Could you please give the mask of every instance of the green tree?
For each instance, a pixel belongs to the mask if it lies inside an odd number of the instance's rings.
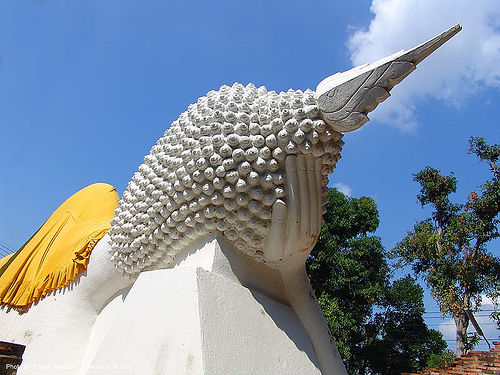
[[[475,154],[480,160],[487,163],[492,173],[492,178],[479,187],[479,193],[474,191],[467,197],[467,201],[462,204],[453,203],[450,199],[450,194],[456,191],[457,180],[453,174],[443,176],[439,170],[428,167],[414,175],[414,180],[421,185],[420,193],[417,197],[422,206],[430,205],[433,209],[431,217],[416,223],[414,227],[392,251],[392,256],[398,259],[398,266],[410,265],[417,276],[422,276],[432,291],[432,295],[438,303],[443,314],[450,314],[454,319],[456,325],[457,355],[463,355],[476,343],[478,338],[467,334],[469,320],[466,310],[477,311],[481,304],[481,294],[494,296],[498,293],[500,282],[500,260],[489,253],[486,246],[491,240],[499,236],[498,229],[500,205],[500,170],[497,164],[500,154],[500,145],[489,145],[481,138],[471,138],[469,152]]]
[[[455,358],[455,354],[452,350],[448,350],[438,354],[431,354],[427,363],[426,367],[429,368],[445,367],[449,366]]]
[[[328,193],[328,202],[319,239],[306,264],[310,279],[326,318],[333,336],[350,374],[391,374],[396,372],[413,371],[424,366],[431,352],[440,353],[446,345],[438,332],[427,329],[422,318],[423,311],[422,290],[410,277],[389,284],[389,268],[380,238],[373,235],[379,224],[378,211],[374,201],[368,197],[350,198],[333,188]]]
[[[423,288],[417,284],[412,277],[407,276],[394,282],[386,287],[380,300],[377,304],[377,311],[366,326],[367,336],[367,341],[363,348],[367,370],[372,374],[400,374],[404,372],[413,372],[426,367],[431,357],[441,355],[445,350],[447,346],[440,332],[428,328],[422,316],[425,311],[423,300]]]

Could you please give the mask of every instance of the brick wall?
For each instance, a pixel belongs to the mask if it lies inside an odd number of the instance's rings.
[[[489,374],[500,375],[500,342],[493,342],[495,347],[487,351],[471,351],[466,355],[456,359],[447,367],[421,370],[417,373],[407,374],[401,374],[404,375],[453,375],[478,374]]]

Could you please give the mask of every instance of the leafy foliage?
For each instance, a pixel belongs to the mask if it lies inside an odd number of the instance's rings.
[[[412,277],[408,276],[393,282],[386,290],[378,304],[379,310],[367,325],[367,329],[371,338],[367,343],[364,349],[366,351],[368,366],[372,374],[399,374],[403,372],[416,371],[426,366],[432,354],[441,354],[446,348],[446,344],[442,339],[441,333],[427,327],[422,316],[425,311],[423,301],[423,290]]]
[[[455,358],[455,353],[451,351],[444,351],[444,352],[437,354],[431,354],[427,363],[426,367],[429,368],[445,367],[449,365]]]
[[[495,320],[499,330],[500,328],[500,312],[496,311],[492,313],[491,316],[492,319]]]
[[[499,236],[498,230],[500,206],[500,170],[497,164],[500,154],[500,145],[489,146],[483,138],[471,138],[469,152],[474,154],[482,161],[486,161],[493,175],[492,179],[485,182],[480,188],[480,192],[473,191],[462,205],[451,202],[450,195],[456,191],[457,181],[453,174],[446,176],[436,169],[428,167],[414,175],[414,180],[422,186],[417,197],[422,206],[430,205],[433,209],[431,217],[416,223],[414,227],[391,252],[392,257],[398,258],[398,266],[410,265],[417,276],[422,276],[432,291],[433,296],[440,306],[441,311],[453,315],[457,328],[457,354],[462,355],[472,348],[477,339],[476,335],[468,336],[467,329],[469,322],[466,310],[477,311],[481,303],[481,294],[485,293],[492,296],[498,292],[500,284],[500,260],[487,251],[486,244]]]
[[[318,241],[307,262],[308,274],[338,347],[343,358],[349,363],[357,356],[353,351],[364,339],[363,323],[371,313],[373,303],[381,297],[386,281],[388,267],[384,257],[382,244],[378,237],[365,235],[369,232],[374,232],[379,224],[378,212],[374,201],[365,197],[354,199],[349,198],[339,191],[333,189],[328,192],[328,200],[324,221]]]
[[[307,262],[307,268],[310,279],[331,330],[333,336],[350,374],[391,374],[417,370],[425,365],[431,353],[440,353],[446,346],[439,332],[427,328],[422,317],[424,310],[422,299],[423,290],[409,277],[389,283],[389,268],[380,238],[373,235],[379,224],[378,211],[374,201],[368,197],[350,198],[333,188],[328,193],[327,210],[319,239]]]

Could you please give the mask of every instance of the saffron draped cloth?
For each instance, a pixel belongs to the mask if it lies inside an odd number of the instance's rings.
[[[15,307],[21,310],[25,310],[52,291],[59,289],[74,281],[77,276],[86,269],[91,252],[95,245],[106,233],[110,228],[110,221],[114,215],[114,211],[118,204],[119,197],[114,186],[102,183],[97,183],[86,187],[70,197],[55,211],[32,237],[16,252],[0,259],[0,304]]]

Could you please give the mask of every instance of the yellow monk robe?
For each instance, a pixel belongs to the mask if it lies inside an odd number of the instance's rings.
[[[119,197],[114,186],[102,183],[95,183],[81,190],[69,198],[55,211],[35,234],[15,253],[0,259],[0,304],[6,304],[22,310],[27,308],[50,292],[68,285],[82,272],[86,269],[92,249],[110,228],[110,221],[114,215],[114,211],[118,203]]]

